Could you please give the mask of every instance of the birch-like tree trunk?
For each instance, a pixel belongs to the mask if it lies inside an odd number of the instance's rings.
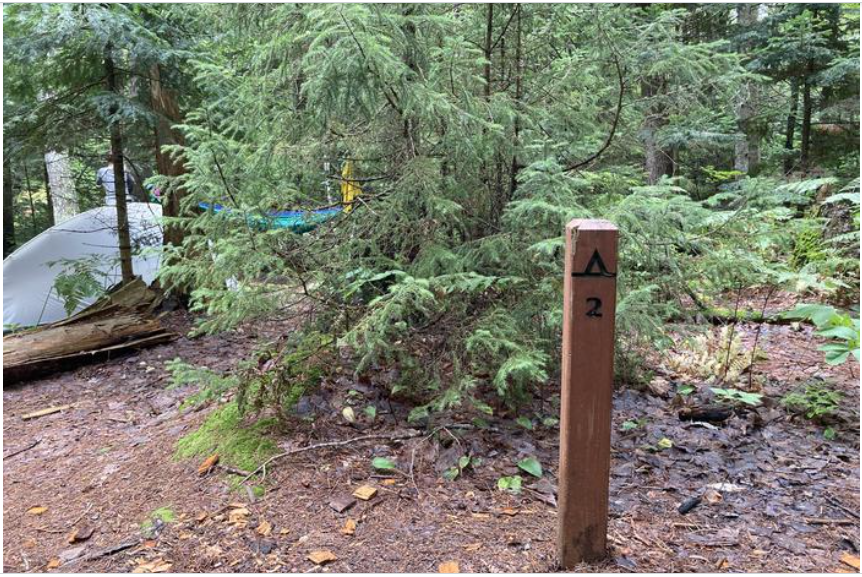
[[[45,155],[45,163],[53,208],[54,223],[59,224],[71,218],[80,212],[77,192],[75,186],[68,154],[64,151],[49,150]]]

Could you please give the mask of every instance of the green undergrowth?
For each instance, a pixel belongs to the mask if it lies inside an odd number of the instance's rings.
[[[277,445],[268,435],[276,424],[276,419],[272,418],[261,419],[250,425],[243,423],[237,401],[232,401],[211,412],[201,426],[195,431],[178,440],[175,457],[179,459],[208,456],[217,453],[220,457],[220,462],[230,466],[249,471],[256,469],[266,459],[277,453]]]
[[[141,524],[141,529],[146,533],[150,533],[153,529],[157,520],[164,524],[172,523],[176,521],[176,515],[173,509],[169,506],[163,506],[151,512]]]

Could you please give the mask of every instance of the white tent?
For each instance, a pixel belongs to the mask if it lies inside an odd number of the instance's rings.
[[[73,260],[89,263],[94,277],[107,289],[121,280],[118,242],[116,206],[97,208],[80,214],[41,233],[17,249],[3,261],[3,328],[13,325],[28,326],[50,323],[67,318],[64,302],[55,289],[55,280],[68,269],[68,261]],[[128,216],[133,254],[133,272],[149,284],[153,281],[159,268],[162,231],[158,221],[162,214],[162,205],[146,203],[128,203]],[[83,299],[73,313],[84,308],[96,299]]]

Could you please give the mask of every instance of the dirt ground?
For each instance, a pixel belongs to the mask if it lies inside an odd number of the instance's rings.
[[[366,442],[302,453],[276,462],[268,468],[261,496],[230,483],[224,469],[198,476],[201,459],[175,460],[175,442],[198,426],[212,408],[179,410],[192,388],[170,389],[164,362],[175,357],[220,370],[232,367],[268,329],[178,341],[3,390],[4,571],[117,572],[436,572],[442,563],[455,561],[462,572],[546,572],[555,570],[557,427],[538,423],[532,432],[514,423],[513,415],[489,419],[489,428],[445,428],[432,437],[420,436],[401,442]],[[768,356],[755,370],[766,377],[764,406],[713,424],[681,421],[674,393],[628,387],[615,391],[608,560],[582,571],[852,572],[846,561],[859,555],[859,410],[858,363],[836,368],[826,366],[808,327],[764,326],[758,342]],[[325,384],[314,400],[319,415],[278,436],[282,449],[370,434],[394,434],[410,430],[404,419],[409,407],[382,402],[375,387],[343,379]],[[777,401],[802,381],[825,378],[845,394],[833,441],[824,439],[824,427],[790,415]],[[519,496],[497,491],[497,478],[518,473],[515,462],[533,455],[543,464],[544,478],[526,482]],[[340,416],[346,393],[351,387],[379,407],[373,423],[350,425]],[[378,493],[338,514],[329,503],[349,497],[361,484],[374,486]],[[482,461],[451,482],[440,474],[466,453]],[[376,455],[396,462],[400,473],[380,475],[369,464]],[[63,412],[23,421],[21,415],[56,405],[72,405]],[[337,559],[318,567],[306,557],[317,550],[329,550]],[[686,515],[678,511],[680,504],[698,495],[705,498]],[[470,415],[453,415],[433,425],[470,422]],[[754,325],[739,325],[746,343],[754,339]],[[145,528],[156,510],[170,510],[171,514]],[[69,543],[74,529],[90,538]],[[356,523],[352,536],[344,531],[348,518]],[[173,319],[181,328],[188,322],[179,312]],[[655,449],[664,438],[672,441],[672,448]]]

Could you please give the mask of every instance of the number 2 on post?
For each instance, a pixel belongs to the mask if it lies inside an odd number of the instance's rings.
[[[602,303],[601,299],[592,297],[586,299],[587,303],[592,307],[587,310],[586,316],[591,317],[602,317],[601,309]]]

